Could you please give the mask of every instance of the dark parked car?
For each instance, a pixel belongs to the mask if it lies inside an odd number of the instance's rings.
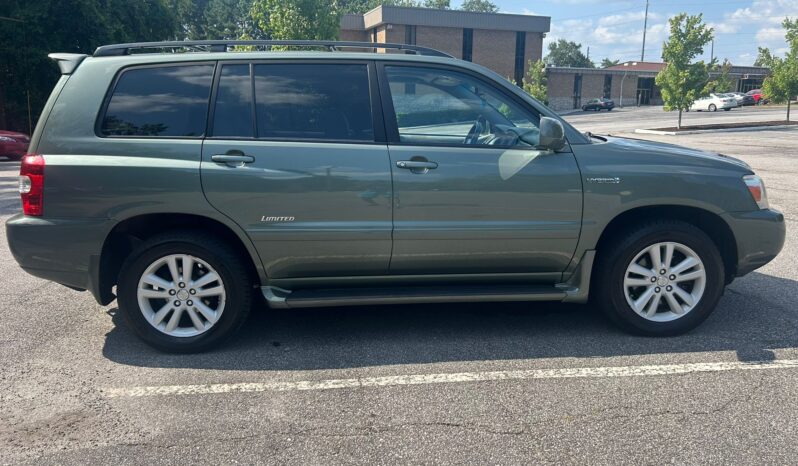
[[[20,160],[27,152],[30,141],[29,136],[21,133],[0,130],[0,155],[10,160]]]
[[[769,207],[764,183],[745,162],[727,156],[660,143],[582,133],[497,73],[431,49],[401,44],[356,43],[359,48],[409,49],[416,54],[343,52],[336,41],[300,42],[329,52],[225,51],[233,45],[219,40],[101,46],[93,55],[53,54],[63,73],[44,108],[20,172],[19,187],[23,210],[6,222],[8,244],[15,259],[28,273],[80,290],[89,290],[103,306],[117,299],[120,315],[141,338],[163,351],[203,351],[229,338],[243,325],[257,295],[277,309],[410,303],[525,301],[593,302],[622,328],[644,335],[671,336],[694,328],[712,313],[728,284],[774,259],[785,240],[785,216]],[[235,41],[234,45],[298,45],[287,41]],[[191,46],[194,53],[154,53]]]
[[[755,105],[756,102],[753,96],[744,93],[738,92],[732,92],[728,94],[735,98],[738,106],[746,106]]]
[[[614,101],[610,99],[604,98],[597,98],[589,101],[581,107],[583,111],[587,111],[591,110],[595,111],[606,110],[611,111],[615,106]]]

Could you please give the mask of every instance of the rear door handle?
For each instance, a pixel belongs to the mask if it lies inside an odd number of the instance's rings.
[[[426,161],[409,160],[405,161],[397,161],[395,165],[399,168],[415,170],[413,169],[417,169],[426,170],[435,169],[438,167],[438,163],[434,162]]]
[[[229,153],[227,154],[220,154],[212,155],[211,160],[217,163],[224,163],[230,165],[240,165],[254,162],[255,160],[254,156],[248,155],[241,153]]]

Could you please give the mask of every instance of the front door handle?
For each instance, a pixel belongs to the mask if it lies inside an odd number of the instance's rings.
[[[407,160],[403,161],[397,161],[395,165],[399,168],[411,170],[413,173],[422,174],[427,173],[429,170],[438,168],[438,163],[429,161],[421,160]]]
[[[231,166],[239,166],[247,163],[251,163],[255,161],[254,156],[249,155],[245,155],[242,151],[232,150],[224,154],[218,154],[212,155],[211,160],[217,163],[224,163]]]

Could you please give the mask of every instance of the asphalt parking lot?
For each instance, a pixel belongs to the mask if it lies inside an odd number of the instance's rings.
[[[255,312],[238,339],[218,351],[200,355],[164,355],[145,346],[121,322],[114,305],[99,307],[90,296],[26,275],[17,267],[0,232],[0,463],[70,464],[263,463],[458,463],[727,464],[731,463],[794,464],[798,455],[798,273],[794,264],[798,246],[798,129],[687,135],[674,137],[627,134],[635,127],[675,123],[675,115],[648,108],[567,116],[579,129],[665,141],[729,154],[746,160],[766,181],[772,206],[786,213],[788,232],[786,247],[776,261],[730,285],[716,312],[699,329],[681,337],[658,339],[629,336],[617,330],[590,306],[535,304],[426,305]],[[20,209],[15,187],[18,164],[0,161],[0,218],[3,222]],[[742,117],[734,111],[687,116],[695,121]],[[763,119],[776,119],[779,109],[743,109]]]

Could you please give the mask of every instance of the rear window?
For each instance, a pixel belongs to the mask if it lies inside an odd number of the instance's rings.
[[[118,80],[102,119],[101,134],[107,136],[169,137],[201,137],[205,130],[208,104],[213,77],[214,66],[210,63],[200,65],[189,65],[137,68],[125,70]]]
[[[257,64],[254,70],[257,134],[259,138],[373,141],[374,137],[367,66],[363,64]]]

